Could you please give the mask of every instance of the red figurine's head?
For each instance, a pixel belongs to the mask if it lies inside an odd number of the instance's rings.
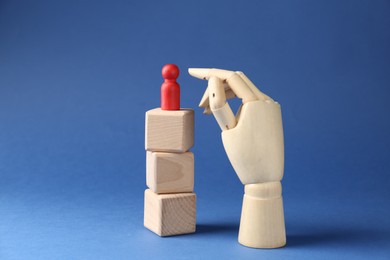
[[[171,80],[176,80],[178,78],[179,74],[179,68],[174,64],[166,64],[162,69],[162,75],[164,79]]]

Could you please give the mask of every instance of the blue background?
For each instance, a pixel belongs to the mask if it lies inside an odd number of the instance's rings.
[[[279,259],[390,259],[390,254],[390,104],[390,1],[384,1],[133,1],[17,1],[1,0],[0,5],[0,259],[215,259]],[[244,71],[260,89],[282,104],[285,136],[285,176],[283,180],[287,242],[286,248],[274,250],[258,250],[239,246],[237,239],[243,189],[225,154],[221,143],[219,127],[212,116],[204,116],[197,106],[207,82],[191,78],[186,72],[187,67],[213,67]],[[196,159],[197,233],[178,237],[160,238],[143,227],[143,192],[145,187],[144,112],[159,106],[159,89],[162,83],[161,68],[165,63],[175,63],[181,68],[182,106],[196,109],[196,144],[193,150]],[[236,109],[240,101],[235,101],[233,105]]]

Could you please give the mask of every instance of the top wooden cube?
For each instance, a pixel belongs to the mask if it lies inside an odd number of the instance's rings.
[[[170,110],[162,110],[159,108],[146,111],[145,140],[145,149],[149,151],[175,152],[180,153],[188,151],[194,145],[194,112],[192,109]]]

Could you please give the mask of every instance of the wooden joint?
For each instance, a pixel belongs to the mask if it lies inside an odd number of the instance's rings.
[[[279,181],[275,182],[270,182],[253,184],[249,184],[245,185],[245,195],[248,196],[258,199],[271,199],[280,198],[282,193],[282,188],[281,183],[282,182]]]

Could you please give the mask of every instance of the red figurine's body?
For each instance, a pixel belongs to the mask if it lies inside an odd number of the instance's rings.
[[[164,82],[161,87],[161,109],[164,110],[179,110],[180,108],[180,87],[176,80],[179,75],[179,69],[176,65],[172,64],[168,64],[163,67],[162,71],[162,75],[165,81]]]

